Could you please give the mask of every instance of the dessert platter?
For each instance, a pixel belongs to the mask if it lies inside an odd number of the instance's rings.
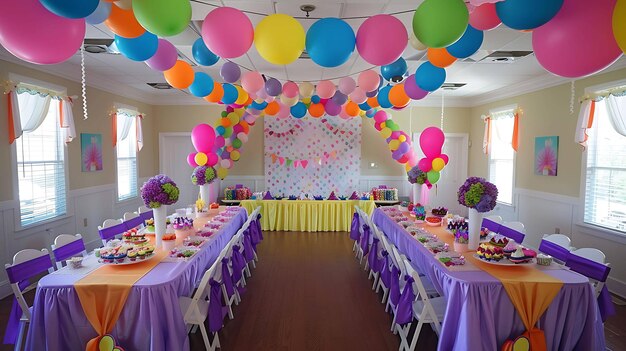
[[[174,262],[187,261],[190,259],[200,251],[200,248],[195,246],[180,246],[182,247],[177,247],[171,250],[168,255],[164,260],[166,262]]]
[[[490,264],[508,266],[513,266],[523,264],[531,264],[535,263],[537,254],[534,250],[525,248],[521,245],[516,244],[513,240],[507,240],[507,242],[504,246],[496,245],[491,242],[484,242],[480,244],[474,256],[476,258],[482,261]],[[496,242],[500,243],[502,242],[496,239]]]
[[[99,262],[105,265],[129,265],[139,263],[154,258],[154,247],[145,241],[140,243],[124,242],[116,239],[108,242],[106,246],[100,250],[100,257]]]
[[[435,258],[441,262],[443,264],[448,267],[451,266],[457,266],[464,265],[466,261],[465,262],[465,257],[459,253],[455,252],[447,251],[449,252],[440,252],[435,255]]]
[[[442,218],[441,217],[429,216],[431,217],[426,217],[425,220],[426,224],[430,226],[441,226],[442,222]]]

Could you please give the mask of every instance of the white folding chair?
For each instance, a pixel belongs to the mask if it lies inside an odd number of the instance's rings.
[[[598,297],[604,287],[606,279],[611,268],[610,263],[607,263],[605,254],[600,250],[593,248],[581,248],[576,250],[571,251],[570,254],[582,257],[605,266],[601,268],[596,266],[592,269],[587,269],[580,271],[577,268],[581,266],[580,263],[575,266],[568,260],[565,264],[573,270],[578,272],[586,276],[594,288],[595,296]],[[606,273],[603,277],[599,277],[600,273]],[[589,264],[584,264],[585,266],[589,266]]]
[[[492,215],[484,217],[484,218],[492,220],[492,221],[497,223],[501,223],[503,222],[503,218],[501,216],[497,215]]]
[[[568,236],[561,234],[544,234],[542,238],[542,240],[544,240],[549,241],[569,250],[571,249],[571,240]]]
[[[103,225],[98,227],[103,244],[106,245],[106,242],[111,239],[121,235],[126,230],[126,226],[124,224],[122,219],[106,219],[103,223]],[[108,228],[112,228],[115,227],[115,230],[104,231],[105,233],[104,235],[102,231]]]
[[[430,298],[425,289],[420,276],[407,259],[404,259],[404,264],[409,275],[413,278],[414,282],[413,288],[416,295],[412,308],[413,318],[419,320],[409,345],[408,336],[412,323],[407,323],[404,327],[400,325],[396,324],[395,329],[398,333],[401,339],[400,350],[414,350],[416,346],[422,326],[426,323],[430,324],[438,336],[441,330],[441,322],[444,318],[447,304],[445,297],[440,297]]]
[[[19,330],[15,344],[14,350],[20,350],[24,335],[27,322],[30,323],[32,312],[32,307],[29,307],[24,298],[23,294],[37,287],[37,282],[31,282],[30,279],[45,273],[49,273],[53,272],[53,268],[49,253],[47,249],[38,250],[32,249],[25,249],[15,253],[12,264],[5,264],[5,269],[14,295],[22,312],[19,322]],[[30,283],[27,287],[22,287],[24,281]]]
[[[509,228],[517,231],[524,234],[526,233],[525,229],[524,224],[518,221],[512,221],[510,222],[506,222],[502,223],[502,225]]]
[[[383,251],[382,244],[381,233],[378,231],[376,226],[372,224],[370,227],[371,228],[371,232],[374,238],[378,239],[378,243],[379,243],[376,254],[376,259],[378,260],[382,259],[382,254],[381,256],[382,249]],[[376,287],[380,276],[380,272],[374,272],[373,268],[370,266],[368,277],[368,280],[373,278],[373,282],[372,289],[373,291]],[[371,250],[373,250],[374,246],[372,244]]]
[[[210,342],[204,323],[208,316],[210,300],[210,280],[218,270],[217,267],[222,263],[218,260],[205,272],[196,291],[189,297],[183,296],[179,298],[179,305],[183,314],[188,334],[192,327],[200,328],[205,346],[206,350],[215,350],[220,347],[219,337],[217,332],[213,332],[213,343]]]
[[[571,251],[572,254],[587,258],[587,259],[600,263],[605,263],[606,257],[604,253],[600,250],[593,248],[580,248],[575,250]]]
[[[57,269],[61,269],[64,265],[64,261],[71,257],[78,256],[86,256],[87,253],[81,234],[72,235],[66,234],[61,234],[56,237],[51,247],[56,265]]]
[[[382,279],[379,278],[374,292],[378,293],[379,289],[382,289],[383,295],[381,303],[386,303],[386,299],[388,298],[389,288]],[[393,256],[390,245],[386,238],[384,234],[380,235],[381,241],[383,248],[387,253],[387,257],[390,257],[390,261]],[[384,264],[381,269],[389,270],[391,268],[383,263]],[[376,232],[379,229],[376,227]],[[390,262],[394,262],[393,260]],[[382,275],[382,271],[380,274]]]

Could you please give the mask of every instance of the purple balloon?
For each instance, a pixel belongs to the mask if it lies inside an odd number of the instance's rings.
[[[340,106],[346,103],[348,96],[344,94],[337,90],[334,95],[331,99],[335,104]]]
[[[378,92],[378,89],[376,89],[370,92],[366,92],[366,96],[369,98],[377,96]]]
[[[220,157],[222,158],[220,159],[229,159],[230,157],[230,152],[229,152],[225,150],[222,151],[224,152],[222,152]]]
[[[325,110],[327,114],[331,116],[335,116],[339,114],[341,111],[341,106],[336,104],[332,100],[328,100],[325,105]]]
[[[405,92],[411,99],[415,100],[419,100],[424,98],[428,93],[428,92],[420,88],[417,84],[414,73],[405,80],[404,87]]]
[[[265,90],[268,95],[274,97],[279,95],[282,91],[282,84],[278,80],[274,78],[269,78],[265,83]]]
[[[178,55],[175,46],[165,39],[158,39],[158,47],[156,53],[152,57],[144,62],[151,68],[158,71],[165,71],[173,67],[178,59]]]
[[[403,154],[409,151],[410,149],[410,145],[408,143],[404,142],[401,142],[397,150],[401,151]]]
[[[393,150],[392,157],[395,161],[396,160],[400,159],[404,154],[405,152],[400,151],[400,149],[398,149],[394,151]]]
[[[241,73],[240,67],[235,63],[230,61],[227,61],[227,62],[223,64],[220,70],[220,74],[224,81],[228,83],[233,83],[237,81],[240,77]]]

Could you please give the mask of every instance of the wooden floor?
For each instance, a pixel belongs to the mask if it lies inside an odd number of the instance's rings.
[[[371,281],[367,281],[367,273],[360,268],[351,251],[352,243],[346,233],[265,232],[265,239],[258,248],[260,261],[248,282],[247,291],[243,296],[243,301],[234,309],[235,319],[226,321],[225,326],[219,333],[223,350],[398,350],[399,339],[389,331],[391,316],[385,312],[379,296],[371,290]],[[608,351],[626,350],[626,306],[617,306],[618,314],[607,321],[605,328]],[[437,341],[435,334],[427,327],[422,329],[417,350],[435,350]],[[11,303],[11,297],[0,300],[0,329],[3,336]],[[205,350],[199,333],[190,335],[191,350]],[[0,351],[13,350],[12,345],[0,345]]]

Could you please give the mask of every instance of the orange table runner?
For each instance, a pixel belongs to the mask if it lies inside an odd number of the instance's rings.
[[[547,347],[543,331],[534,326],[556,296],[563,285],[562,281],[551,276],[538,269],[532,265],[500,266],[487,263],[470,255],[464,255],[467,261],[501,281],[505,289],[527,330],[525,334],[529,339],[531,344],[531,351],[545,351]],[[453,236],[442,227],[432,227],[425,225],[424,228],[452,247],[454,240]]]

